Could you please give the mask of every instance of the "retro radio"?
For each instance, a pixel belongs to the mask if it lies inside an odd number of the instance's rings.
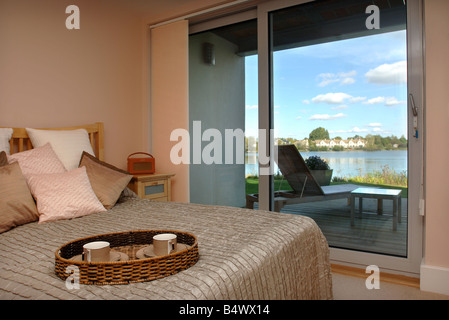
[[[151,174],[155,173],[155,158],[150,154],[142,152],[137,152],[129,155],[127,160],[128,168],[128,172],[132,174]],[[131,157],[135,155],[144,155],[147,157]]]

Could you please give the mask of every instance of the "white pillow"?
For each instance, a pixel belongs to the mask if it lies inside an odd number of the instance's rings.
[[[33,175],[29,178],[28,183],[31,192],[36,200],[39,217],[39,223],[65,219],[70,219],[104,211],[107,211],[96,196],[92,188],[87,175],[85,166],[76,169],[62,173],[38,175]]]
[[[27,128],[26,129],[34,148],[50,143],[53,149],[67,170],[71,170],[78,167],[83,151],[95,156],[94,152],[91,145],[87,131],[85,129],[69,130],[43,130]]]
[[[5,151],[8,156],[10,153],[10,146],[9,142],[11,138],[13,133],[13,129],[11,128],[0,128],[0,152],[3,151]]]
[[[61,173],[66,171],[66,170],[62,162],[61,162],[49,143],[43,145],[43,146],[10,155],[7,156],[8,161],[9,163],[18,162],[24,176],[28,179],[29,176],[35,174],[40,174]]]

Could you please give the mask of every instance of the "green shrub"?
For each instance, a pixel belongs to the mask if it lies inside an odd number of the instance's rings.
[[[328,161],[326,161],[318,156],[312,156],[308,158],[305,161],[307,165],[310,170],[330,170],[330,168],[327,162]]]

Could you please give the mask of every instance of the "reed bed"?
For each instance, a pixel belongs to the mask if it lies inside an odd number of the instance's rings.
[[[387,164],[379,170],[370,173],[353,177],[334,177],[332,182],[361,183],[365,184],[382,185],[389,185],[394,186],[407,187],[408,183],[407,171],[398,172],[394,171]]]

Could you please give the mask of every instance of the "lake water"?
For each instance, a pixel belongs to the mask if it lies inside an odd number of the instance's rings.
[[[370,152],[366,151],[318,152],[300,152],[304,159],[305,159],[311,156],[319,156],[328,161],[329,166],[334,170],[333,175],[335,177],[346,177],[361,176],[374,171],[381,171],[384,166],[388,166],[390,169],[399,173],[403,172],[407,172],[407,150],[396,150],[394,151],[376,151]],[[258,174],[257,154],[247,154],[246,175]],[[279,169],[275,166],[275,173]]]

